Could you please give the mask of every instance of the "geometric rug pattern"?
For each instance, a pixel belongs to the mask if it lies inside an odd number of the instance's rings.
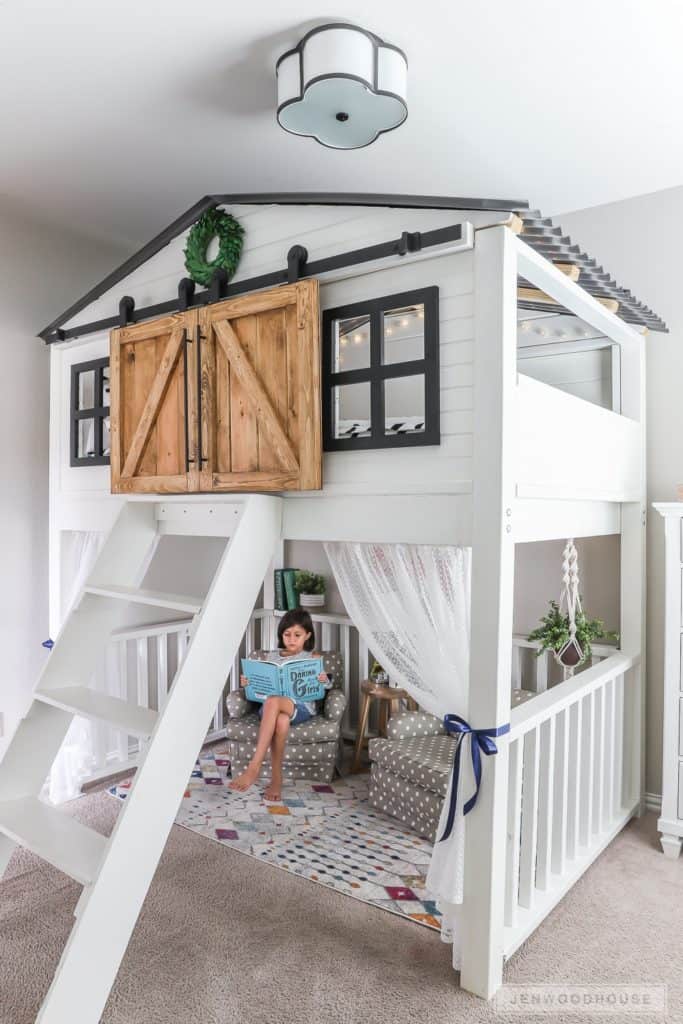
[[[351,775],[328,784],[299,780],[285,781],[281,802],[266,802],[263,798],[263,785],[257,783],[246,794],[229,790],[230,762],[217,747],[198,758],[176,818],[175,823],[244,854],[430,928],[440,929],[441,914],[424,885],[431,854],[432,845],[368,805],[368,775]],[[113,787],[108,792],[124,800],[131,786],[130,780]]]

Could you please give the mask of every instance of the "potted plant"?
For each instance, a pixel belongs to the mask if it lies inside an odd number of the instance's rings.
[[[299,602],[301,607],[323,607],[325,600],[325,576],[304,570],[297,570],[295,574],[295,584],[299,597]]]
[[[572,669],[585,663],[590,658],[592,651],[591,643],[600,640],[610,643],[616,643],[619,635],[605,630],[603,621],[596,619],[589,619],[580,608],[577,612],[575,620],[576,630],[574,644],[571,637],[569,615],[561,612],[557,601],[550,600],[550,609],[541,619],[541,625],[528,636],[528,641],[540,644],[536,655],[540,656],[544,651],[551,651],[562,665]]]
[[[389,685],[389,677],[387,672],[383,668],[381,664],[374,658],[370,671],[370,679],[375,683],[381,685]]]

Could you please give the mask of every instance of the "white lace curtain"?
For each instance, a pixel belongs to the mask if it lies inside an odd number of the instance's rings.
[[[467,715],[469,676],[471,548],[412,545],[371,544],[332,542],[324,544],[346,610],[368,647],[398,685],[404,688],[425,710],[441,718],[446,714]],[[462,794],[469,797],[474,787],[469,750],[463,750],[459,791],[454,824],[449,838],[440,843],[447,821],[452,786],[449,782],[427,880],[428,889],[438,901],[444,918],[441,938],[454,944],[453,962],[459,968],[457,909],[463,898],[465,820],[462,809]]]
[[[71,724],[50,772],[48,784],[48,793],[50,801],[56,804],[72,799],[79,795],[81,783],[91,772],[94,766],[94,743],[93,722],[76,716]],[[61,619],[63,623],[89,576],[104,539],[104,533],[79,531],[73,533],[63,544],[61,602]]]

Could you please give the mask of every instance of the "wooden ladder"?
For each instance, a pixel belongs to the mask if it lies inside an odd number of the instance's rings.
[[[98,1024],[172,825],[190,775],[281,534],[281,498],[250,494],[238,502],[212,505],[130,501],[125,504],[102,549],[77,605],[69,614],[35,690],[29,710],[19,724],[0,765],[0,878],[16,845],[26,847],[83,885],[74,926],[35,1024]],[[108,839],[40,799],[39,794],[75,714],[99,720],[145,739],[133,785]],[[132,603],[143,617],[160,608],[192,613],[194,618],[189,645],[163,709],[158,713],[88,689],[99,655],[112,630],[120,627]],[[162,533],[215,535],[229,538],[204,602],[183,595],[163,594],[138,588]]]

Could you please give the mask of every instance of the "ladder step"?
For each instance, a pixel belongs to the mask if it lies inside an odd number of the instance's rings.
[[[158,716],[157,712],[131,703],[122,699],[104,694],[87,688],[74,686],[42,690],[36,690],[34,694],[35,699],[84,717],[106,722],[113,727],[131,735],[143,738],[149,737],[154,729]]]
[[[200,599],[192,596],[172,594],[130,587],[111,585],[89,585],[84,588],[86,593],[104,597],[120,599],[130,602],[196,614],[201,610],[202,603]]]
[[[102,835],[83,825],[68,815],[33,797],[0,802],[0,833],[37,855],[82,884],[88,885],[94,882],[108,839]]]

